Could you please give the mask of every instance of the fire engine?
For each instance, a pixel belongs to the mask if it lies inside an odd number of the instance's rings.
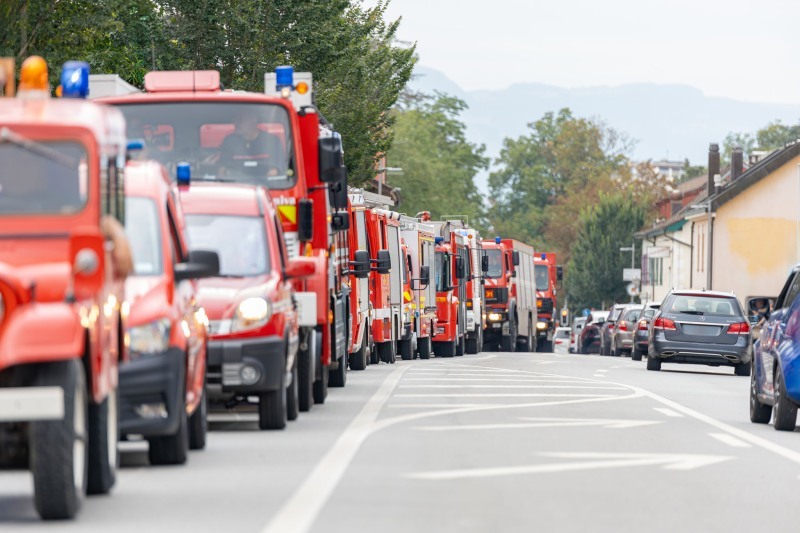
[[[534,329],[537,323],[537,315],[534,279],[534,248],[515,240],[497,238],[493,240],[483,240],[483,246],[485,254],[484,267],[486,281],[485,292],[487,317],[484,332],[484,342],[486,347],[506,351],[535,351],[537,337]]]
[[[398,351],[403,359],[412,359],[417,356],[424,360],[430,358],[432,347],[431,340],[436,324],[436,291],[435,284],[431,283],[435,249],[435,227],[424,220],[424,216],[420,218],[401,216],[401,235],[403,243],[404,272],[403,311],[404,336],[413,338],[414,347],[411,342],[402,341]]]
[[[262,185],[267,188],[277,209],[290,257],[314,257],[317,266],[315,275],[305,280],[295,280],[295,300],[300,309],[299,398],[301,411],[325,400],[328,386],[344,386],[346,379],[349,313],[349,288],[346,282],[348,250],[346,234],[349,224],[347,212],[346,181],[341,138],[322,117],[312,102],[312,77],[310,73],[294,73],[292,67],[279,67],[276,72],[265,74],[265,94],[223,90],[218,71],[154,71],[145,76],[145,93],[125,94],[125,86],[117,84],[105,91],[115,94],[98,100],[118,106],[127,119],[129,137],[145,139],[146,155],[164,163],[172,176],[179,164],[188,163],[194,180],[232,181]]]
[[[556,253],[536,253],[534,258],[536,297],[536,303],[538,316],[537,325],[537,346],[539,351],[550,352],[553,348],[552,344],[554,331],[558,325],[556,317],[557,291],[561,286],[563,274],[561,266],[556,264]]]
[[[437,357],[447,357],[460,356],[465,353],[466,322],[467,280],[470,276],[469,246],[467,237],[456,232],[449,221],[434,221],[432,223],[436,230],[435,245],[435,280],[437,311],[437,321],[433,343],[434,352]]]

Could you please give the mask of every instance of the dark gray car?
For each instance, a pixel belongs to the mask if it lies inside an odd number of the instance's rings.
[[[668,362],[722,366],[734,366],[736,375],[748,375],[751,358],[750,335],[750,326],[736,297],[732,293],[690,290],[674,290],[667,295],[652,321],[648,354],[647,370],[659,371],[663,362]]]

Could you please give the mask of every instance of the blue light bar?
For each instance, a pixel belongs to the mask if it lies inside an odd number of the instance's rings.
[[[293,79],[293,66],[280,66],[275,68],[276,80],[276,89],[279,91],[284,88],[294,88]]]
[[[435,239],[435,244],[441,244],[443,241],[444,243],[444,237],[438,236],[436,236]]]
[[[126,149],[128,152],[139,151],[143,150],[145,147],[145,140],[137,138],[135,139],[128,139]]]
[[[542,253],[541,255],[541,259],[544,260],[546,260],[546,253]]]
[[[496,237],[495,239],[495,243],[499,245],[500,243],[501,245],[501,237]]]
[[[179,185],[189,185],[191,180],[191,168],[189,163],[185,162],[177,163],[176,173],[177,181]]]
[[[88,63],[81,61],[67,61],[62,68],[60,82],[62,89],[62,98],[77,98],[84,99],[88,97],[89,91],[89,78],[90,68]]]

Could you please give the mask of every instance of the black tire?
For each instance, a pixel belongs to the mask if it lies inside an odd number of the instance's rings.
[[[349,354],[349,366],[350,370],[356,371],[360,371],[365,370],[368,362],[367,359],[366,339],[364,339],[359,350],[355,353]]]
[[[200,401],[195,411],[189,418],[189,450],[201,450],[205,448],[207,438],[208,424],[207,418],[208,404],[206,391],[204,386]]]
[[[436,357],[440,357],[447,358],[454,357],[456,352],[456,343],[455,339],[451,342],[433,342],[434,352]]]
[[[456,345],[455,356],[463,356],[465,352],[465,336],[462,335],[458,340]]]
[[[751,363],[742,363],[735,364],[734,371],[735,375],[740,376],[751,376]]]
[[[516,347],[511,335],[502,335],[500,342],[500,347],[501,351],[506,352],[513,352]]]
[[[313,398],[315,404],[324,404],[328,394],[329,367],[323,365],[320,372],[322,376],[313,383]]]
[[[631,359],[634,361],[641,361],[642,359],[642,353],[639,349],[634,346],[632,349],[631,354]]]
[[[373,343],[371,351],[370,349],[369,362],[371,364],[379,364],[380,360],[380,355],[379,351],[378,344],[374,344]]]
[[[314,393],[314,376],[312,372],[312,357],[314,357],[315,351],[313,345],[309,345],[307,350],[298,352],[298,397],[299,411],[304,412],[308,412],[315,402]]]
[[[268,391],[259,395],[258,411],[259,417],[259,428],[262,430],[281,430],[285,428],[288,414],[287,410],[285,378],[285,373],[281,370],[279,381],[278,390]]]
[[[109,393],[105,400],[99,404],[89,401],[88,445],[89,453],[87,494],[107,494],[114,485],[116,478],[116,470],[119,460],[117,445],[119,433],[118,421],[119,417],[118,406],[118,389],[114,388]]]
[[[417,343],[417,348],[418,354],[420,359],[430,359],[431,355],[431,337],[426,337],[424,338],[418,338]]]
[[[479,340],[476,336],[476,338],[467,338],[465,342],[465,350],[466,354],[475,354],[479,353]]]
[[[347,371],[347,358],[343,357],[338,362],[337,368],[329,371],[328,387],[341,388],[346,385]]]
[[[299,362],[297,356],[296,356],[292,371],[292,383],[286,389],[287,418],[289,421],[293,421],[297,419],[299,415],[299,377],[298,364]]]
[[[775,403],[773,407],[774,429],[781,431],[794,431],[796,426],[797,412],[797,405],[792,402],[787,396],[784,378],[781,368],[778,366],[775,371],[774,387],[775,389]]]
[[[398,352],[402,360],[413,360],[413,353],[411,339],[407,340],[402,340],[398,341]]]
[[[772,414],[772,407],[761,403],[757,395],[757,386],[755,372],[751,372],[750,381],[750,400],[749,404],[750,418],[751,422],[755,423],[766,424],[770,421]]]
[[[178,429],[174,435],[155,437],[148,439],[149,445],[148,457],[151,465],[177,465],[186,463],[188,457],[189,441],[188,419],[185,406],[185,395],[184,393],[180,411],[178,414],[179,420]]]
[[[647,370],[652,371],[661,371],[661,361],[658,357],[652,356],[648,357],[647,364]]]
[[[41,518],[47,520],[72,519],[79,510],[86,492],[88,477],[88,448],[85,444],[88,437],[87,423],[88,417],[88,397],[83,366],[78,358],[74,360],[38,365],[36,371],[35,386],[60,386],[64,392],[64,418],[60,420],[34,422],[30,424],[30,467],[33,475],[35,507]]]
[[[395,355],[395,341],[388,341],[382,343],[376,344],[376,349],[379,361],[384,362],[389,364],[393,364],[396,358]]]

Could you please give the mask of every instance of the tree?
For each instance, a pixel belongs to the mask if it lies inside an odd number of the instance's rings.
[[[633,234],[641,228],[647,216],[647,207],[629,196],[619,193],[613,194],[601,194],[596,204],[585,208],[580,215],[580,229],[572,249],[571,259],[568,267],[567,290],[571,305],[576,308],[589,307],[599,307],[604,304],[626,300],[625,283],[622,279],[622,269],[629,267],[629,256],[620,252],[619,247],[629,246],[633,239]],[[641,260],[641,249],[636,249],[637,265]]]
[[[683,181],[703,175],[707,175],[707,167],[702,165],[692,165],[687,157],[684,163],[684,167],[685,175],[681,181]]]
[[[756,136],[757,145],[760,150],[771,150],[782,147],[787,143],[800,139],[800,123],[791,126],[782,124],[780,120],[769,123],[763,128],[757,131]]]
[[[465,125],[457,118],[467,107],[463,100],[440,93],[433,96],[410,95],[396,115],[396,137],[394,145],[387,155],[387,165],[404,169],[402,176],[392,176],[392,186],[401,187],[401,210],[412,215],[423,210],[430,211],[435,219],[445,215],[467,215],[471,224],[480,229],[486,227],[483,199],[474,182],[474,177],[479,171],[488,167],[488,160],[484,155],[485,147],[472,144],[466,140]]]

